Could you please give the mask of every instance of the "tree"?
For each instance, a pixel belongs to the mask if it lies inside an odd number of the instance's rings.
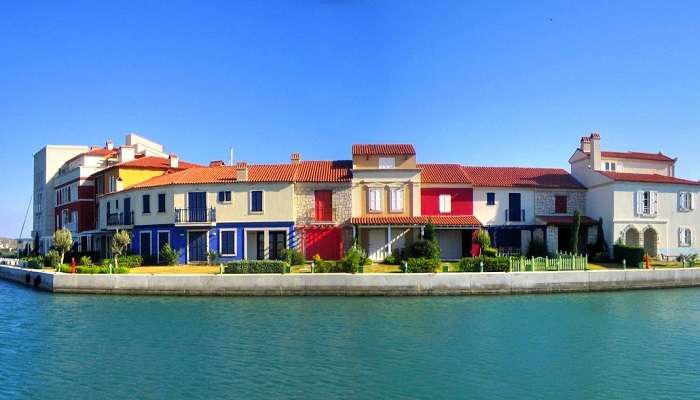
[[[436,236],[434,227],[431,221],[429,220],[428,219],[428,223],[425,225],[423,235],[423,239],[429,241],[436,242]]]
[[[491,247],[491,239],[489,234],[487,230],[481,229],[477,234],[476,238],[476,242],[482,249]]]
[[[118,268],[118,257],[122,255],[125,251],[127,247],[131,242],[131,238],[128,232],[124,230],[116,232],[112,238],[112,242],[111,249],[113,254],[114,260],[115,269]]]
[[[54,232],[53,239],[53,245],[60,255],[60,264],[61,266],[64,262],[65,253],[69,251],[73,245],[73,241],[71,233],[68,229],[63,228]]]
[[[605,239],[603,225],[603,221],[602,217],[598,220],[597,232],[597,236],[595,248],[596,253],[602,253],[606,254],[608,251],[608,246]]]
[[[38,232],[36,232],[33,239],[33,255],[35,255],[39,254],[39,236]]]
[[[579,237],[581,222],[581,215],[577,209],[574,213],[572,226],[571,231],[571,239],[570,244],[572,254],[579,254]]]

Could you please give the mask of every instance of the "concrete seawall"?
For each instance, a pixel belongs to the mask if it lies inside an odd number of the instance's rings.
[[[85,293],[175,295],[279,296],[294,295],[368,296],[375,295],[398,296],[508,294],[599,291],[635,289],[688,287],[700,286],[700,268],[647,270],[619,270],[507,273],[451,273],[429,274],[290,274],[220,275],[135,275],[86,275],[42,272],[2,265],[0,269],[0,278],[57,293]]]

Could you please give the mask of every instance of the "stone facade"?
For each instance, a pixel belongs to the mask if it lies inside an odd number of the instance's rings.
[[[548,252],[552,253],[556,253],[559,251],[558,246],[558,228],[555,226],[547,226],[547,232],[546,236],[547,240],[547,248]]]
[[[535,196],[535,215],[547,216],[554,215],[573,215],[574,211],[577,209],[582,216],[585,212],[585,198],[586,196],[584,191],[562,190],[556,191],[536,191]],[[555,214],[555,196],[559,195],[567,196],[567,214]]]
[[[352,191],[350,183],[309,183],[305,184],[295,184],[295,210],[296,216],[295,220],[297,225],[307,225],[315,222],[315,199],[314,192],[317,190],[332,190],[333,223],[337,224],[341,224],[347,221],[351,218],[352,208]]]

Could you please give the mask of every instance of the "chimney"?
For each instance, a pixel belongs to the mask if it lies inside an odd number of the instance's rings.
[[[236,181],[243,182],[247,181],[248,179],[248,170],[247,163],[243,161],[244,162],[238,162],[236,165]]]
[[[593,170],[598,170],[598,171],[602,169],[602,161],[600,139],[600,135],[594,132],[590,136],[590,157],[591,161],[590,165]]]
[[[586,136],[583,136],[580,141],[580,150],[584,152],[585,153],[590,153],[591,149],[591,142],[590,137]]]
[[[178,156],[175,154],[170,154],[168,158],[169,160],[169,164],[170,168],[177,168],[179,167],[179,163]]]
[[[290,159],[292,164],[299,164],[301,160],[301,158],[300,153],[296,152],[294,153],[292,153]]]
[[[214,161],[210,161],[209,166],[212,167],[218,167],[223,166],[225,165],[224,161],[220,160],[212,160]]]
[[[131,161],[135,159],[135,150],[133,147],[129,146],[123,146],[119,148],[118,162],[121,163]]]
[[[114,149],[114,145],[112,140],[110,139],[108,139],[105,145],[106,149],[111,151],[112,150]]]

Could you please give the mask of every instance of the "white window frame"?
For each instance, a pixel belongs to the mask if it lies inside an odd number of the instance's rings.
[[[680,191],[678,194],[679,211],[684,212],[692,211],[694,208],[695,193],[688,191]]]
[[[611,172],[617,172],[617,162],[613,161],[606,161],[605,164],[605,170]]]
[[[115,192],[116,190],[116,180],[117,182],[116,176],[112,175],[109,178],[109,193]]]
[[[237,256],[237,243],[238,237],[236,228],[220,228],[219,231],[219,255],[225,257]],[[222,248],[222,232],[233,232],[233,253],[223,253]]]
[[[259,189],[249,190],[249,213],[252,214],[263,214],[265,209],[265,191]],[[261,211],[253,211],[252,206],[252,193],[254,192],[261,192]]]
[[[693,245],[694,237],[692,229],[688,227],[680,227],[679,230],[679,238],[678,236],[679,243],[679,247],[692,247]]]
[[[405,198],[404,193],[404,187],[398,188],[390,188],[390,212],[404,212],[404,203]]]
[[[382,199],[384,191],[382,188],[368,188],[368,211],[371,213],[382,213]],[[374,197],[376,193],[376,198]]]
[[[159,263],[161,262],[160,257],[160,249],[158,249],[159,245],[159,238],[161,233],[167,233],[168,237],[167,243],[168,243],[172,248],[170,231],[168,230],[157,230],[156,235],[156,242],[157,262]]]
[[[643,216],[650,217],[658,215],[658,200],[659,194],[657,191],[649,190],[640,190],[636,192],[635,206],[637,215]],[[649,202],[648,206],[645,204],[644,197],[648,192],[649,198]]]
[[[394,157],[379,157],[378,162],[378,168],[381,169],[391,169],[396,168],[396,158]]]
[[[448,214],[452,212],[451,203],[451,197],[453,197],[449,194],[440,194],[439,197],[439,212],[443,214]]]

